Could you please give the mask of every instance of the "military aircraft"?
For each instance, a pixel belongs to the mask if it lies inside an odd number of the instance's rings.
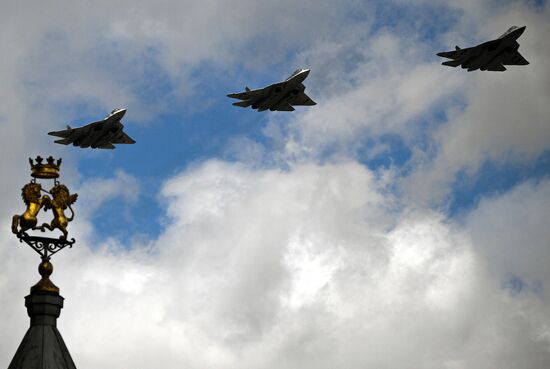
[[[127,109],[115,109],[104,119],[96,122],[90,123],[84,126],[76,128],[72,128],[67,125],[67,130],[49,132],[48,135],[50,135],[63,138],[53,142],[65,145],[72,144],[84,148],[114,149],[116,147],[112,144],[133,144],[136,142],[122,131],[124,127],[121,121]]]
[[[284,81],[270,85],[264,88],[253,90],[246,87],[245,92],[228,94],[227,97],[243,100],[232,104],[241,107],[251,107],[260,111],[264,111],[268,109],[271,111],[294,111],[293,105],[310,106],[317,104],[309,97],[304,93],[305,87],[302,83],[310,73],[310,69],[299,69],[294,72]]]
[[[457,45],[454,51],[442,52],[438,53],[437,56],[448,58],[454,60],[443,62],[442,65],[454,67],[461,65],[463,69],[467,69],[469,72],[478,69],[492,71],[506,71],[505,65],[526,65],[530,63],[518,52],[519,43],[516,41],[524,31],[526,27],[519,27],[513,26],[497,39],[483,43],[474,47],[461,49]]]

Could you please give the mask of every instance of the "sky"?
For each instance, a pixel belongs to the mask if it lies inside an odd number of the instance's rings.
[[[124,1],[116,2],[0,2],[0,123],[3,205],[0,209],[0,307],[0,367],[7,367],[29,325],[23,298],[37,280],[38,256],[10,233],[11,217],[24,211],[20,189],[31,178],[27,159],[36,155],[62,157],[61,181],[79,195],[69,232],[77,245],[54,256],[52,278],[66,300],[57,325],[78,368],[214,368],[311,369],[336,368],[541,369],[550,367],[550,227],[550,69],[550,5],[545,1],[354,0]],[[470,46],[501,36],[512,25],[528,27],[518,42],[529,66],[510,66],[505,73],[473,72],[443,66],[437,52]],[[225,94],[281,81],[298,68],[311,68],[305,91],[318,105],[297,108],[295,112],[259,112],[232,106]],[[118,146],[116,150],[92,150],[54,144],[47,132],[98,120],[116,108],[126,108],[125,131],[138,143]]]

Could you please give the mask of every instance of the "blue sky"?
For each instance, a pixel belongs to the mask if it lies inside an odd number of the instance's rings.
[[[292,124],[288,113],[262,113],[233,107],[225,93],[241,91],[246,84],[254,88],[282,80],[297,67],[307,67],[296,60],[302,45],[285,51],[285,56],[274,64],[268,62],[251,70],[238,65],[237,59],[227,72],[219,71],[219,66],[209,62],[192,69],[193,92],[181,99],[173,96],[174,90],[178,87],[154,60],[156,53],[154,46],[145,49],[142,78],[134,82],[121,78],[114,83],[127,84],[142,100],[165,101],[166,109],[137,124],[133,119],[131,109],[126,116],[127,131],[139,142],[136,146],[122,147],[112,152],[76,153],[76,148],[69,147],[62,151],[83,156],[78,165],[82,178],[111,177],[116,170],[122,170],[140,179],[141,192],[137,202],[128,205],[131,212],[143,212],[155,215],[154,219],[160,219],[162,208],[156,196],[164,180],[187,167],[212,158],[235,160],[228,152],[228,144],[233,137],[246,137],[269,150],[276,150],[262,131],[271,115],[276,115],[281,125]],[[460,10],[450,10],[442,5],[425,4],[419,7],[411,4],[390,6],[379,4],[373,6],[377,15],[374,25],[366,25],[364,19],[350,14],[351,23],[364,24],[365,38],[393,28],[399,32],[415,31],[415,43],[420,42],[434,53],[450,46],[443,43],[440,36],[454,27],[460,14]],[[520,180],[543,177],[549,173],[548,162],[544,153],[540,158],[520,165],[492,165],[488,161],[480,171],[466,177],[459,173],[448,197],[450,216],[474,205],[480,196],[508,190]],[[435,129],[433,123],[445,124],[446,116],[437,116],[434,122],[431,109],[415,119],[430,122],[413,134],[415,138],[406,142],[399,134],[364,135],[358,147],[358,159],[373,170],[390,167],[407,174],[412,147],[428,147],[432,138],[423,131]],[[100,219],[119,207],[119,198],[105,202],[96,215],[95,224],[100,235],[123,238],[138,231],[152,237],[159,235],[161,223],[138,216],[118,219],[122,223],[114,225]],[[84,101],[75,106],[73,101],[68,103],[78,116],[70,124],[74,126],[101,118],[106,112],[89,105]],[[98,49],[97,58],[108,64],[124,53],[124,43],[107,43],[106,47]],[[360,153],[374,141],[388,145],[388,149],[373,157],[363,158]],[[323,77],[313,72],[307,82],[319,87],[323,84]],[[341,54],[340,61],[346,65],[354,65],[354,54]],[[328,146],[318,159],[322,162],[330,158],[332,149]],[[422,59],[435,62],[439,59],[432,53],[427,53]],[[479,41],[474,35],[470,35],[471,43]],[[309,88],[308,93],[315,97],[315,89]],[[117,102],[113,102],[113,108],[123,106]],[[447,73],[458,73],[449,69]],[[488,178],[494,179],[490,185]]]
[[[69,146],[64,152],[82,155],[78,168],[83,178],[110,177],[118,169],[140,178],[141,192],[137,202],[128,205],[132,214],[138,210],[154,215],[154,219],[161,219],[162,206],[157,195],[164,180],[192,165],[214,158],[231,161],[237,159],[228,152],[228,145],[234,137],[249,139],[265,148],[269,158],[271,150],[278,150],[262,131],[272,115],[281,126],[294,124],[290,113],[262,113],[233,107],[224,94],[242,90],[245,85],[255,88],[279,81],[297,67],[310,67],[296,61],[299,49],[286,50],[286,55],[275,64],[267,63],[251,70],[238,65],[238,59],[225,74],[215,64],[207,63],[192,70],[193,92],[181,99],[173,97],[175,86],[159,65],[148,58],[154,58],[155,50],[151,48],[145,52],[143,79],[129,85],[142,100],[165,101],[167,109],[140,122],[133,121],[131,110],[126,117],[127,130],[138,142],[137,146],[121,147],[113,152],[75,153],[76,149]],[[545,178],[550,172],[546,151],[529,162],[512,164],[485,162],[481,169],[467,175],[459,172],[444,203],[450,217],[469,209],[476,204],[480,197],[505,192],[522,180]],[[357,145],[355,156],[372,170],[391,167],[406,176],[410,171],[411,148],[415,147],[424,150],[434,143],[430,132],[448,121],[440,105],[415,118],[420,127],[407,142],[400,134],[363,135]],[[383,5],[376,6],[378,17],[374,24],[364,30],[367,36],[394,29],[400,32],[415,31],[415,42],[421,42],[425,48],[435,52],[451,46],[443,46],[440,36],[453,27],[461,12],[427,4],[422,6],[402,5],[389,8]],[[120,224],[114,225],[101,219],[119,207],[119,198],[105,202],[96,215],[95,224],[100,237],[124,237],[137,232],[153,237],[158,235],[162,226],[160,222],[138,216],[119,219]],[[71,125],[78,125],[101,117],[105,111],[82,103],[69,102],[74,112],[85,111],[86,115],[79,113]],[[363,157],[362,152],[375,143],[387,145],[387,149],[373,157]],[[328,145],[316,160],[323,162],[331,159],[334,149]],[[321,88],[324,79],[313,71],[307,82]],[[342,64],[352,66],[356,64],[354,53],[340,55]],[[123,44],[113,44],[106,48],[105,53],[109,60],[113,51],[122,53]],[[439,61],[433,53],[422,56],[425,61]],[[361,24],[365,20],[351,16],[349,20]],[[307,92],[314,95],[316,91],[310,87]],[[473,44],[479,40],[470,36]],[[116,83],[128,83],[122,79]],[[447,73],[458,73],[449,69]],[[114,102],[113,107],[122,106]],[[252,158],[261,162],[263,158]]]
[[[245,1],[236,3],[204,1],[126,3],[116,9],[108,2],[93,7],[59,2],[50,7],[0,6],[0,50],[6,59],[0,69],[0,128],[7,154],[0,158],[4,171],[13,175],[1,179],[8,198],[2,217],[8,222],[19,204],[19,189],[28,176],[26,158],[38,154],[64,157],[63,178],[79,195],[76,220],[70,225],[79,245],[57,258],[55,279],[67,301],[61,328],[78,367],[150,368],[161,363],[167,368],[327,368],[402,367],[435,368],[503,368],[515,357],[521,368],[538,369],[550,363],[548,233],[550,182],[550,73],[549,6],[544,1],[336,1]],[[520,41],[520,52],[532,63],[500,74],[443,67],[435,53],[496,38],[512,25],[528,26]],[[306,93],[319,104],[291,112],[258,112],[233,106],[225,94],[281,81],[298,68],[311,68]],[[93,150],[57,145],[44,133],[101,119],[114,108],[128,108],[122,123],[136,145],[120,145],[114,150]],[[21,295],[28,287],[31,255],[7,245],[14,242],[6,237],[1,253],[5,273],[0,280],[0,296]],[[6,366],[27,324],[23,309],[5,296],[0,301],[14,318],[0,327],[17,336],[0,338],[0,364]],[[98,328],[84,338],[78,329],[93,319]],[[94,302],[103,306],[100,315],[89,309]]]

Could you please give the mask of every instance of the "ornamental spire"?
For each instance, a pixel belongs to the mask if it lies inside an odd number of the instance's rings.
[[[70,194],[69,189],[58,181],[61,159],[56,160],[50,156],[45,160],[39,156],[35,160],[29,159],[31,167],[31,181],[22,187],[22,197],[27,209],[22,214],[13,216],[11,230],[22,243],[26,243],[42,257],[38,270],[42,278],[32,287],[29,295],[25,297],[25,304],[30,321],[30,326],[11,362],[8,369],[52,368],[61,369],[77,369],[67,348],[56,326],[63,304],[64,298],[59,295],[59,289],[50,279],[53,269],[50,259],[56,253],[66,247],[71,247],[75,242],[74,238],[69,240],[67,227],[74,217],[74,212],[71,206],[77,200],[77,194]],[[50,209],[53,216],[50,222],[39,223],[38,216],[47,214]],[[42,188],[42,184],[38,180],[53,180],[53,186],[47,191]],[[48,234],[38,236],[35,231]],[[70,216],[66,216],[66,212],[70,212]]]
[[[35,160],[29,158],[32,179],[22,187],[22,199],[26,206],[25,211],[20,215],[13,215],[11,231],[19,238],[20,242],[24,242],[37,252],[41,257],[41,263],[39,267],[39,272],[42,278],[31,290],[37,292],[52,292],[59,293],[59,289],[50,281],[49,277],[53,271],[53,267],[50,261],[51,256],[65,247],[71,247],[75,242],[74,238],[69,241],[67,227],[74,218],[74,211],[71,206],[76,202],[78,195],[70,193],[69,189],[58,181],[60,167],[62,159],[55,160],[52,156],[48,157],[44,163],[43,157],[37,156]],[[38,218],[39,213],[42,208],[45,212],[52,211],[53,217],[50,222],[39,223]],[[57,237],[46,237],[28,234],[32,231],[51,232],[60,231],[61,235]],[[48,191],[42,188],[42,184],[36,181],[39,179],[53,180],[53,187]],[[65,213],[70,211],[70,217]]]

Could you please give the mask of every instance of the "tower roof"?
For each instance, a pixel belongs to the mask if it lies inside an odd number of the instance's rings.
[[[31,294],[25,297],[25,304],[30,320],[30,326],[25,335],[8,368],[9,369],[76,369],[75,365],[61,335],[57,329],[56,322],[62,308],[64,298],[56,292],[43,292],[35,290]]]

